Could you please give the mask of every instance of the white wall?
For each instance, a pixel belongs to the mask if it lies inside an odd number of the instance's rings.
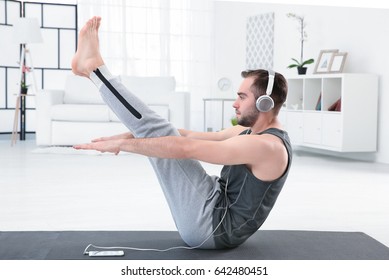
[[[271,12],[275,12],[274,69],[286,75],[295,75],[295,69],[286,69],[291,57],[299,58],[299,40],[296,21],[286,17],[287,13],[291,12],[306,16],[308,39],[304,47],[305,58],[317,58],[321,49],[338,49],[349,53],[345,65],[344,72],[361,73],[365,72],[378,74],[380,78],[379,93],[378,152],[373,154],[344,154],[348,157],[365,160],[372,160],[384,163],[389,163],[389,129],[389,112],[386,108],[389,104],[389,72],[387,68],[389,64],[389,58],[387,54],[389,47],[389,9],[383,9],[307,6],[276,4],[248,3],[226,1],[216,1],[215,6],[215,60],[213,81],[225,75],[233,80],[234,89],[225,95],[233,97],[241,81],[240,72],[245,69],[245,38],[246,18],[253,15]],[[313,72],[314,64],[308,68],[308,74]],[[216,89],[214,95],[220,95]],[[366,92],[366,99],[370,94]],[[363,130],[360,137],[363,137]]]

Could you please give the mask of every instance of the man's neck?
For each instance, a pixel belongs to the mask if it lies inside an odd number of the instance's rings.
[[[276,128],[281,129],[282,127],[277,117],[272,117],[271,119],[269,118],[259,118],[257,122],[250,128],[251,132],[251,134],[256,134],[270,128]]]

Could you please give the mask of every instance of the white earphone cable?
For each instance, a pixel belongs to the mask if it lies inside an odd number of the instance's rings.
[[[127,247],[119,246],[107,247],[101,246],[97,246],[93,244],[89,244],[85,249],[83,254],[87,256],[89,252],[88,250],[90,247],[101,250],[123,250],[144,251],[165,252],[178,249],[183,249],[190,250],[200,248],[205,242],[209,240],[218,229],[221,225],[225,218],[227,214],[229,207],[228,199],[227,194],[227,189],[229,181],[229,175],[231,168],[231,166],[230,166],[226,182],[225,191],[224,193],[225,197],[227,203],[225,211],[219,223],[208,237],[198,245],[191,247],[193,246],[177,246],[164,249],[146,248]]]

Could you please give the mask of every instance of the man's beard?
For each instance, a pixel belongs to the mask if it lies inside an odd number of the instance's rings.
[[[253,108],[244,115],[241,115],[239,119],[238,117],[238,124],[242,126],[248,127],[252,127],[255,123],[257,119],[260,112],[257,110],[255,106],[253,106]]]

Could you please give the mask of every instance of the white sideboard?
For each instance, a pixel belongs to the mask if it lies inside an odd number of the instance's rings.
[[[289,134],[293,145],[330,150],[340,152],[374,152],[377,148],[377,117],[378,95],[378,75],[366,74],[343,73],[339,74],[304,75],[288,78],[288,97],[280,113],[280,119]]]

